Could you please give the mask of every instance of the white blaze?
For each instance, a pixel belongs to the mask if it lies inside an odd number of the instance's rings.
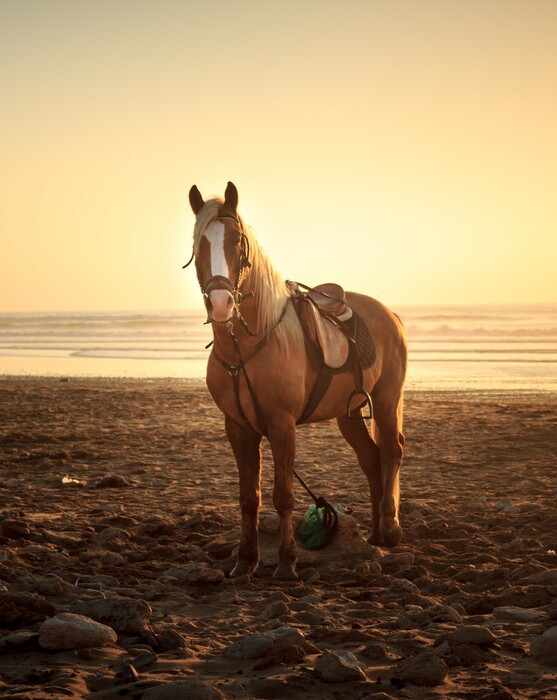
[[[204,234],[210,245],[211,265],[211,276],[219,275],[224,277],[228,277],[228,267],[225,256],[224,247],[224,243],[225,227],[223,223],[219,221],[213,221],[207,227]]]

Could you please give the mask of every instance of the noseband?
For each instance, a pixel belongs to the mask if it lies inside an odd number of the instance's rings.
[[[255,335],[250,332],[246,325],[244,320],[241,315],[238,307],[252,295],[243,296],[239,289],[240,287],[244,270],[251,268],[251,263],[249,259],[250,253],[249,241],[244,231],[241,220],[238,217],[230,215],[222,215],[211,220],[232,220],[236,222],[239,228],[241,234],[238,271],[234,284],[228,278],[221,275],[215,275],[209,278],[204,284],[199,283],[204,300],[209,315],[210,305],[209,296],[213,290],[226,290],[231,294],[234,300],[234,309],[237,316],[244,326],[250,335]],[[193,251],[190,260],[184,265],[182,269],[187,268],[195,258],[195,251]],[[207,323],[217,323],[208,315]],[[223,323],[230,323],[226,321]]]

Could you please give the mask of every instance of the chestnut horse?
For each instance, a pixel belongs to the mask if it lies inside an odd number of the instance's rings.
[[[236,187],[229,181],[224,197],[204,201],[195,184],[190,190],[189,199],[196,218],[192,256],[214,335],[213,347],[207,366],[207,385],[215,402],[224,415],[226,432],[236,459],[239,475],[241,518],[241,534],[237,563],[230,575],[252,574],[259,562],[258,529],[262,435],[266,435],[270,443],[274,464],[273,502],[280,519],[279,561],[273,577],[283,579],[296,579],[295,565],[297,553],[292,522],[296,425],[303,412],[316,380],[317,372],[307,355],[303,330],[291,299],[292,289],[278,274],[254,236],[237,213],[238,195]],[[407,349],[403,326],[398,317],[378,301],[358,293],[346,293],[346,302],[365,322],[375,342],[376,356],[374,364],[363,372],[363,383],[373,402],[373,439],[360,413],[355,420],[346,416],[347,401],[354,389],[353,372],[336,373],[322,399],[306,422],[317,422],[336,418],[342,435],[355,451],[369,485],[371,499],[372,529],[368,542],[395,546],[402,539],[398,517],[399,476],[404,440],[402,433],[403,392],[407,358]]]

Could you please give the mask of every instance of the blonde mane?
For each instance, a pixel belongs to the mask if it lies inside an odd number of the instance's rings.
[[[257,332],[261,334],[268,332],[276,326],[275,332],[281,348],[286,352],[290,349],[303,350],[304,346],[303,332],[293,305],[289,304],[282,321],[278,323],[290,295],[290,290],[269,259],[267,255],[243,219],[238,215],[249,245],[251,268],[248,273],[251,279],[257,311],[256,321],[257,325]],[[194,229],[194,253],[197,255],[201,238],[205,229],[218,215],[219,207],[223,205],[223,200],[217,197],[207,200],[197,216]]]

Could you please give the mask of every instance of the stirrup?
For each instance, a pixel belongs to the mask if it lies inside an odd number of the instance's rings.
[[[350,395],[347,402],[347,418],[354,419],[371,420],[373,416],[372,401],[368,392],[364,389],[354,389]],[[352,414],[355,409],[350,408],[353,399],[358,396],[361,396],[364,400],[363,404],[357,407],[358,411],[366,406],[369,408],[369,415],[361,415],[359,412],[356,416]]]

